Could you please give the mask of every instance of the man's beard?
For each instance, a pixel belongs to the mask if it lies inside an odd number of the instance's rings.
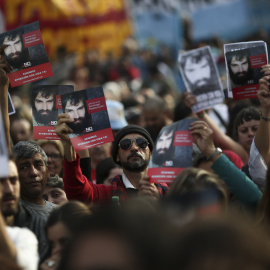
[[[205,78],[201,78],[203,79],[200,79],[193,83],[193,87],[195,88],[199,88],[208,86],[210,84],[210,80]]]
[[[165,153],[159,154],[157,151],[152,157],[152,161],[153,163],[158,165],[160,166],[164,166],[165,162],[171,160],[172,160],[172,156],[171,153],[172,149],[170,148],[168,149],[164,149],[165,151]]]
[[[58,112],[53,109],[52,111],[48,110],[44,110],[34,111],[34,117],[37,122],[43,124],[47,126],[50,125],[51,121],[57,121],[57,118]],[[41,113],[47,112],[47,114],[45,115]]]
[[[8,217],[14,215],[18,212],[18,199],[12,195],[4,195],[1,201],[2,206],[1,209],[2,213],[4,217]],[[4,202],[6,200],[8,200],[11,199],[15,200],[15,203],[11,205],[7,206],[6,206]]]
[[[10,55],[6,56],[6,58],[9,64],[15,69],[20,69],[24,67],[24,63],[29,62],[29,56],[28,49],[24,49],[20,52],[11,53]],[[17,55],[17,57],[13,58],[12,57],[13,55]]]
[[[246,71],[234,73],[231,70],[230,73],[230,77],[232,81],[235,85],[244,85],[246,84],[248,80],[252,80],[253,78],[253,70],[249,68],[248,71]],[[239,74],[243,74],[243,76],[239,76]]]
[[[145,160],[144,160],[142,156],[135,152],[136,153],[133,153],[127,157],[127,162],[121,162],[121,166],[126,170],[131,172],[135,172],[138,173],[142,172],[147,168],[149,163],[149,159]],[[130,159],[134,157],[138,157],[139,158],[132,162],[129,162],[129,158]]]
[[[69,126],[73,131],[73,133],[83,133],[87,127],[91,127],[92,126],[92,122],[88,120],[90,120],[90,119],[87,113],[85,116],[86,117],[80,117],[76,119],[74,119],[74,122],[76,122],[76,120],[80,120],[80,122],[78,123],[70,123],[68,124]]]

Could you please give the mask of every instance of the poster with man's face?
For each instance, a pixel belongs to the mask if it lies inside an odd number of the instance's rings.
[[[178,63],[179,69],[185,84],[186,90],[196,96],[197,103],[192,107],[192,111],[197,112],[211,108],[214,106],[223,102],[224,96],[223,89],[216,65],[213,59],[209,46],[189,51],[184,53],[180,53],[178,59]]]
[[[54,127],[57,123],[58,115],[62,108],[60,96],[61,94],[73,92],[75,88],[71,85],[40,85],[32,87],[32,94],[31,103],[32,107],[33,129],[33,133],[34,139],[55,140],[61,139],[56,135]]]
[[[164,182],[169,183],[173,182],[174,178],[183,170],[188,167],[192,166],[192,150],[193,140],[189,130],[190,123],[196,120],[195,118],[188,118],[176,122],[170,125],[164,127],[160,132],[156,141],[152,154],[151,159],[149,164],[148,173],[152,182]]]
[[[49,77],[53,75],[53,74],[46,51],[43,43],[38,21],[30,24],[20,27],[4,33],[0,35],[0,47],[3,48],[3,56],[8,62],[12,68],[12,70],[8,75],[11,86],[14,87],[29,83]]]
[[[84,90],[78,91],[72,93],[61,95],[62,108],[62,112],[69,114],[70,118],[74,120],[73,122],[68,124],[72,131],[69,135],[73,146],[76,151],[86,149],[113,141],[113,134],[111,128],[105,99],[102,87],[97,87],[95,88],[89,88]]]
[[[227,44],[224,45],[225,59],[227,72],[227,76],[228,96],[236,100],[240,99],[253,98],[257,98],[257,93],[259,89],[259,79],[263,77],[263,73],[261,71],[261,67],[267,64],[267,48],[265,42],[261,41],[256,41],[254,42],[247,42]]]

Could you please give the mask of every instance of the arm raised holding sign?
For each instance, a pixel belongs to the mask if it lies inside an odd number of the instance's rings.
[[[205,121],[209,127],[210,127],[213,132],[213,139],[217,146],[224,150],[229,150],[233,151],[241,158],[245,165],[246,164],[248,163],[248,154],[242,146],[227,135],[223,133],[219,127],[216,124],[208,115],[205,111],[204,113],[197,113],[197,117],[201,120]],[[187,93],[185,97],[185,102],[188,107],[192,107],[191,106],[197,103],[195,96],[188,93]]]
[[[8,71],[9,73],[12,69],[10,65],[8,63],[2,56],[3,52],[3,48],[1,48],[0,51],[0,91],[1,95],[0,102],[1,111],[3,119],[3,123],[6,137],[7,146],[10,151],[10,135],[9,137],[10,125],[8,111],[8,94],[9,80],[7,74]]]

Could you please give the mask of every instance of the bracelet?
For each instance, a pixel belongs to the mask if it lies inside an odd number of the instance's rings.
[[[265,121],[270,121],[270,117],[266,117],[261,114],[263,113],[260,113],[260,118],[264,120]]]
[[[220,148],[216,148],[215,152],[209,157],[205,158],[209,161],[212,161],[215,157],[222,153],[222,150]]]

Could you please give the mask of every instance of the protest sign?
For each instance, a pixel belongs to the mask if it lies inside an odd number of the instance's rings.
[[[113,141],[113,134],[111,128],[104,95],[102,87],[97,87],[93,88],[89,88],[84,90],[78,91],[68,94],[61,95],[62,107],[63,112],[68,114],[74,119],[73,123],[68,124],[73,131],[74,132],[69,134],[72,144],[75,150],[78,151],[86,149]]]
[[[16,112],[11,98],[10,93],[8,93],[8,114],[11,115],[15,113]]]
[[[195,118],[188,118],[176,122],[170,125],[164,127],[160,132],[154,147],[150,163],[149,162],[148,174],[151,182],[164,182],[169,183],[173,182],[174,178],[183,170],[188,167],[192,166],[192,150],[193,140],[189,130],[190,123],[196,120]]]
[[[54,126],[57,124],[58,114],[62,112],[61,110],[62,108],[60,95],[65,93],[69,93],[74,91],[74,87],[70,85],[40,85],[32,87],[32,96],[31,100],[32,106],[33,128],[33,139],[54,140],[58,140],[60,139],[55,132]]]
[[[240,99],[253,98],[257,98],[257,93],[259,89],[259,79],[263,77],[263,73],[261,71],[261,67],[267,64],[267,58],[268,60],[267,51],[267,47],[265,41],[255,41],[251,42],[244,42],[238,43],[224,44],[224,50],[226,63],[227,75],[228,97],[231,97],[236,100]]]
[[[224,99],[223,89],[216,65],[213,59],[209,46],[208,46],[193,50],[183,53],[179,53],[178,62],[178,66],[186,87],[187,91],[196,96],[197,103],[192,107],[193,112],[197,112],[214,107],[214,106],[222,103]]]
[[[49,77],[53,75],[53,74],[46,51],[43,43],[38,21],[30,24],[20,27],[4,33],[0,35],[0,46],[4,48],[3,53],[4,57],[12,67],[12,71],[8,75],[11,86],[14,87]]]

